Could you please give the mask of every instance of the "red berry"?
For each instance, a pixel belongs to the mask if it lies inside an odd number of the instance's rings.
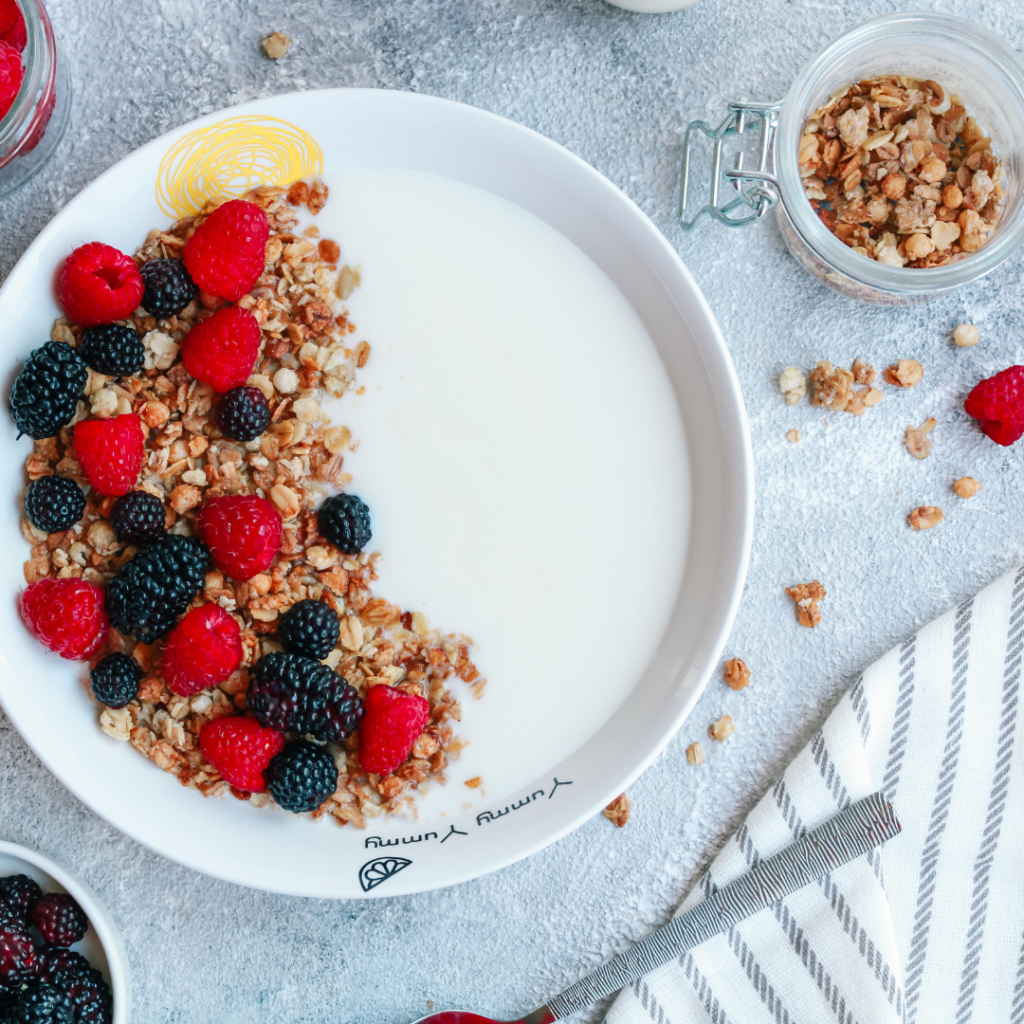
[[[200,747],[203,754],[229,784],[248,792],[263,792],[266,788],[262,773],[274,756],[283,750],[285,744],[284,737],[273,729],[261,727],[254,719],[246,717],[228,717],[209,722],[201,728]]]
[[[145,454],[144,437],[140,420],[135,414],[127,413],[110,419],[82,420],[75,425],[73,439],[74,450],[85,476],[94,489],[103,495],[120,496],[132,490],[138,479]]]
[[[0,40],[10,45],[20,53],[24,50],[27,43],[27,31],[23,15],[15,0],[0,0]]]
[[[68,947],[80,941],[85,936],[89,923],[87,916],[71,895],[64,893],[49,893],[41,897],[31,912],[31,919],[46,943],[53,946]]]
[[[49,649],[70,660],[82,660],[94,654],[101,645],[107,633],[109,623],[104,604],[104,591],[96,585],[77,578],[70,577],[59,579],[45,578],[29,585],[20,597],[21,617],[32,634]]]
[[[21,86],[24,75],[24,69],[18,49],[4,41],[0,39],[0,119],[5,115],[13,104]]]
[[[237,580],[246,580],[267,569],[280,549],[282,541],[282,519],[270,500],[253,495],[211,497],[202,507],[198,519],[198,526],[201,538],[209,548],[214,562],[218,569]]]
[[[972,391],[965,401],[964,408],[969,415],[978,420],[981,430],[996,443],[1005,446],[1011,445],[1024,434],[1024,366],[1015,365],[981,381]]]
[[[262,334],[254,315],[239,307],[224,307],[197,323],[186,336],[183,349],[183,362],[191,376],[212,385],[216,391],[223,393],[245,384],[251,374],[258,355]]]
[[[90,327],[126,318],[138,308],[144,292],[144,285],[136,264],[129,256],[110,246],[99,242],[92,242],[75,249],[67,259],[59,275],[57,287],[60,305],[67,316],[83,327]]]
[[[241,200],[232,200],[222,205],[207,217],[184,246],[183,260],[193,280],[203,292],[234,302],[250,291],[264,270],[266,245],[269,238],[269,225],[265,214],[257,205]]]
[[[236,621],[223,609],[213,603],[191,609],[174,629],[165,642],[162,664],[164,676],[169,687],[175,694],[188,697],[227,679],[238,666],[242,657],[240,629]]]
[[[422,697],[393,688],[386,684],[376,684],[369,689],[364,701],[364,716],[359,731],[360,762],[365,771],[381,775],[388,774],[401,765],[429,720],[430,710],[427,700]]]

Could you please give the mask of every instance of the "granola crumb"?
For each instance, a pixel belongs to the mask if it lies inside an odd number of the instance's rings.
[[[982,489],[982,485],[975,479],[969,476],[965,476],[956,480],[953,484],[953,489],[957,496],[963,499],[968,499],[974,496]]]
[[[911,511],[908,518],[911,526],[917,531],[929,529],[936,527],[944,520],[944,514],[941,508],[934,506],[921,506]]]
[[[603,815],[617,827],[622,828],[629,820],[631,808],[630,802],[625,793],[622,793],[604,809]]]
[[[959,347],[970,347],[978,343],[980,339],[979,331],[974,325],[965,323],[956,327],[953,333],[953,339],[955,344]]]
[[[287,52],[292,44],[292,40],[287,36],[279,32],[274,32],[263,39],[262,44],[264,50],[269,58],[277,60],[281,59]]]
[[[705,763],[705,757],[702,745],[698,742],[694,742],[687,748],[686,753],[687,760],[690,765],[700,765]]]
[[[744,660],[739,658],[726,660],[724,668],[724,677],[727,684],[732,690],[737,691],[744,689],[750,682],[751,673]]]
[[[859,358],[853,362],[852,370],[854,383],[861,385],[870,385],[874,383],[877,377],[877,372],[873,365]]]
[[[474,789],[480,788],[482,784],[482,777],[476,776],[465,781],[464,785],[469,788]]]
[[[884,375],[886,383],[902,388],[913,387],[920,383],[923,378],[924,372],[922,364],[916,360],[900,360],[886,369]]]
[[[730,715],[724,715],[708,728],[708,733],[709,737],[719,742],[723,742],[736,732],[736,727]]]
[[[787,367],[779,377],[779,386],[785,398],[786,403],[792,405],[799,403],[806,393],[807,383],[805,376],[800,370],[794,367]]]
[[[841,411],[846,409],[852,396],[853,373],[841,367],[834,367],[830,361],[821,360],[811,373],[809,379],[814,389],[811,399],[811,405]]]
[[[798,584],[785,589],[786,594],[795,600],[799,624],[809,628],[817,627],[821,620],[821,612],[818,604],[826,595],[825,589],[819,581],[815,580],[809,583]]]
[[[792,428],[785,435],[786,439],[791,443],[798,443],[801,439],[801,433],[797,428]]]
[[[910,455],[917,459],[922,460],[928,457],[932,451],[932,443],[928,435],[938,423],[933,417],[929,417],[920,427],[907,426],[905,436],[905,445]]]

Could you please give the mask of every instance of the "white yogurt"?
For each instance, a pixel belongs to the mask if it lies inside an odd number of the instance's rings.
[[[464,704],[458,735],[470,743],[448,771],[448,786],[433,786],[420,805],[421,821],[493,803],[547,771],[593,736],[629,696],[663,634],[682,577],[689,518],[688,477],[682,425],[672,390],[649,335],[631,305],[589,258],[547,224],[513,204],[471,186],[417,172],[366,170],[329,176],[330,201],[317,220],[322,233],[342,245],[342,262],[361,265],[362,285],[347,301],[358,339],[369,341],[373,351],[358,379],[366,391],[327,405],[333,422],[348,424],[360,444],[344,463],[355,479],[349,489],[367,501],[373,516],[373,550],[382,551],[376,592],[409,611],[421,611],[444,632],[464,632],[475,640],[474,660],[489,682],[480,701],[457,679],[452,687]],[[477,791],[463,785],[477,775],[484,781]]]

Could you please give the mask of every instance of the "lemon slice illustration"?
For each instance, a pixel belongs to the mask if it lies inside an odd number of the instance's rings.
[[[362,889],[367,892],[384,882],[406,868],[412,863],[409,859],[391,856],[378,858],[368,862],[361,867],[359,873],[359,879]]]

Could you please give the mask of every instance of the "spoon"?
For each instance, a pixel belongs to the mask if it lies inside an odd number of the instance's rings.
[[[415,1024],[548,1024],[580,1011],[743,920],[861,856],[898,834],[902,828],[891,805],[880,792],[849,805],[826,823],[809,832],[776,855],[758,862],[749,872],[710,895],[707,899],[641,940],[559,994],[539,1008],[513,1022],[500,1021],[469,1011],[454,1010],[437,1012],[419,1019]]]

